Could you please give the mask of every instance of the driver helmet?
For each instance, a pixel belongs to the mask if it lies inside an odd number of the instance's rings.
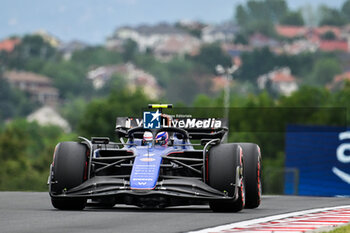
[[[152,144],[153,136],[151,132],[147,131],[145,131],[143,135],[143,145]]]
[[[168,143],[169,137],[168,132],[159,132],[156,136],[155,141],[156,139],[156,144],[161,145],[167,145]]]

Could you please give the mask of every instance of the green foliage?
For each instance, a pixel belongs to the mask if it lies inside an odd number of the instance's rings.
[[[238,79],[243,81],[246,80],[256,83],[256,79],[261,75],[266,73],[272,70],[276,65],[276,56],[269,50],[270,49],[266,47],[262,49],[256,49],[252,52],[248,53],[243,53],[241,57],[243,65],[241,68],[240,73],[238,76]]]
[[[209,47],[214,47],[212,55],[204,48],[204,52],[195,57],[179,58],[176,57],[166,63],[159,62],[152,56],[148,54],[138,54],[135,58],[134,62],[136,66],[143,69],[156,77],[159,84],[166,92],[165,98],[171,102],[183,101],[184,102],[191,103],[193,99],[197,94],[202,93],[208,94],[209,86],[211,85],[208,79],[208,72],[214,72],[214,68],[218,63],[214,62],[217,61],[222,62],[227,65],[230,60],[229,55],[224,54],[219,46],[215,45],[209,45]],[[205,58],[204,53],[208,56],[215,56],[212,58]],[[208,62],[214,63],[207,67]]]
[[[338,26],[342,26],[346,24],[346,19],[342,12],[337,10],[337,9],[330,8],[326,6],[321,6],[319,10],[320,12],[321,19],[319,25],[327,25]]]
[[[102,88],[96,91],[98,97],[107,97],[110,93],[115,92],[120,92],[125,89],[127,88],[127,82],[126,78],[118,74],[115,74],[111,76],[111,77]]]
[[[158,82],[161,87],[166,87],[168,83],[171,78],[171,74],[170,73],[167,69],[168,64],[157,61],[153,55],[149,54],[138,54],[133,61],[136,66],[141,68],[150,73],[156,77],[157,77]]]
[[[253,21],[255,22],[251,22],[247,27],[246,33],[250,35],[256,33],[260,33],[264,35],[272,37],[276,37],[276,35],[274,25],[272,22],[266,21]]]
[[[233,64],[231,64],[231,59],[228,55],[223,52],[219,44],[215,43],[214,44],[210,44],[202,46],[199,54],[193,57],[193,60],[204,67],[209,71],[213,73],[215,73],[215,67],[219,64],[223,66],[224,67],[229,67]]]
[[[285,171],[283,167],[284,167],[284,154],[283,152],[279,152],[276,157],[277,158],[270,159],[272,158],[264,158],[262,161],[263,172],[262,173],[262,180],[263,184],[262,185],[264,194],[284,194],[284,183]],[[263,149],[262,148],[262,153],[264,154],[267,152]],[[284,143],[282,142],[277,142],[280,143]],[[260,147],[263,148],[262,146]]]
[[[322,35],[321,36],[322,39],[325,40],[335,40],[336,38],[335,34],[331,31],[328,31]]]
[[[0,190],[30,190],[43,191],[47,189],[46,184],[50,164],[52,160],[52,156],[55,145],[60,139],[63,132],[59,129],[55,127],[41,127],[35,123],[29,123],[23,120],[16,120],[7,125],[0,133],[0,159],[2,162],[2,169],[0,169]]]
[[[284,54],[278,55],[274,54],[267,48],[260,49],[256,49],[251,52],[246,52],[241,55],[242,62],[242,66],[237,74],[238,81],[249,81],[255,84],[257,79],[260,75],[265,74],[277,67],[289,67],[294,75],[309,84],[316,85],[323,85],[328,83],[334,76],[334,74],[341,72],[341,67],[337,57],[330,53],[317,52],[315,53],[303,53],[296,55],[290,55]]]
[[[313,67],[311,77],[311,82],[313,85],[317,85],[322,86],[328,84],[326,83],[330,83],[335,75],[341,73],[341,68],[338,61],[336,59],[332,58],[323,58],[316,61]]]
[[[122,62],[122,58],[120,54],[114,51],[110,51],[105,48],[101,46],[98,46],[94,47],[89,47],[83,50],[81,50],[74,52],[72,56],[71,61],[72,62],[79,65],[83,65],[81,66],[86,69],[103,65],[113,65],[118,64]]]
[[[247,6],[246,10],[249,12],[249,16],[256,20],[269,20],[273,22],[275,22],[279,20],[287,11],[287,5],[285,1],[283,0],[266,0],[262,1],[250,0],[247,2]]]
[[[71,62],[62,61],[60,62],[47,62],[42,68],[41,73],[49,77],[53,78],[54,86],[58,88],[62,97],[66,98],[70,96],[86,95],[87,96],[91,95],[92,90],[92,86],[90,81],[86,77],[86,70],[82,66],[75,64]]]
[[[350,20],[350,0],[348,0],[344,2],[341,10],[342,13],[346,19],[349,24]]]
[[[202,94],[198,95],[197,95],[193,103],[193,107],[214,107],[212,99],[206,95]]]
[[[234,43],[237,44],[247,45],[249,41],[248,40],[247,36],[246,36],[243,34],[240,34],[236,35],[236,36],[234,40]]]
[[[122,54],[124,61],[128,62],[134,60],[135,57],[138,51],[138,46],[136,42],[130,39],[128,39],[128,40],[124,42],[123,48],[123,52]]]
[[[33,111],[33,110],[36,106],[36,103],[33,103],[28,100],[28,97],[26,93],[22,92],[11,87],[10,84],[0,75],[0,121],[2,121],[15,117],[24,116],[28,114]]]
[[[235,18],[238,25],[242,26],[246,24],[246,23],[249,19],[249,16],[245,9],[242,5],[238,5],[236,8]]]
[[[69,124],[74,132],[76,130],[80,120],[81,119],[86,108],[87,102],[84,98],[72,98],[74,99],[65,102],[61,108],[61,111],[60,111],[62,115],[69,123]]]
[[[115,138],[115,134],[114,129],[117,116],[141,116],[142,108],[147,106],[151,101],[145,97],[143,93],[139,91],[131,94],[128,90],[125,89],[119,92],[112,92],[107,99],[96,99],[91,102],[87,107],[82,118],[79,123],[78,130],[79,134],[87,137],[96,136],[107,136],[111,138]]]
[[[269,36],[275,36],[274,23],[278,22],[288,11],[287,4],[285,0],[262,0],[264,1],[251,0],[247,1],[245,6],[239,4],[236,8],[235,18],[238,25],[242,27],[244,33],[251,34],[255,32],[259,32]]]
[[[292,95],[288,97],[284,96],[280,98],[280,103],[282,106],[289,107],[313,107],[317,106],[319,107],[328,105],[328,101],[330,97],[330,92],[325,89],[309,86],[303,86],[296,92],[292,93]]]
[[[300,11],[296,11],[294,12],[292,11],[287,13],[281,18],[280,23],[280,24],[285,25],[302,26],[304,25],[304,20]]]
[[[22,38],[21,43],[16,46],[13,52],[9,53],[3,53],[0,57],[0,62],[11,68],[20,69],[24,69],[27,63],[33,59],[48,60],[55,60],[57,55],[56,51],[51,45],[44,41],[43,37],[36,35],[27,35]]]

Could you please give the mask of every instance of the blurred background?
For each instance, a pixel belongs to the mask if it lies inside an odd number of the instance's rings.
[[[350,87],[350,0],[218,0],[164,1],[158,0],[52,1],[38,0],[34,1],[2,0],[0,17],[0,190],[28,190],[45,191],[47,178],[54,148],[59,141],[77,140],[77,136],[108,136],[114,139],[115,116],[126,116],[136,114],[149,103],[172,103],[179,107],[229,107],[230,130],[229,141],[251,141],[260,144],[263,156],[263,192],[267,194],[293,194],[326,196],[350,195],[350,135],[345,128],[349,125]]]

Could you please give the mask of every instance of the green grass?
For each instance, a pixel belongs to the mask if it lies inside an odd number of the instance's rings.
[[[346,225],[341,227],[340,227],[333,230],[326,232],[329,233],[350,233],[350,225]],[[325,231],[324,233],[326,233]]]

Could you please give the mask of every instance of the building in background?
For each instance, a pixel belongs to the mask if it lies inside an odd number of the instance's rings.
[[[343,88],[346,82],[350,82],[350,71],[348,71],[341,74],[337,75],[333,78],[332,82],[327,85],[326,87],[331,90],[339,90]]]
[[[163,93],[155,77],[141,69],[138,68],[134,65],[130,63],[126,63],[126,64],[106,66],[101,66],[88,72],[86,77],[91,80],[95,89],[100,89],[105,86],[108,81],[110,80],[113,75],[119,75],[125,79],[127,86],[131,91],[135,91],[137,89],[142,89],[146,95],[151,99],[157,99]]]
[[[5,71],[3,76],[12,86],[28,93],[33,101],[36,101],[44,105],[56,106],[59,101],[59,93],[58,89],[54,88],[52,81],[50,78],[37,74],[31,72],[17,71]]]
[[[36,121],[39,125],[46,126],[50,125],[57,126],[63,130],[67,133],[71,132],[71,128],[69,124],[53,107],[47,106],[43,106],[28,116],[27,115],[27,120],[30,122]]]
[[[62,43],[60,39],[59,39],[55,36],[48,32],[44,30],[39,30],[35,32],[34,31],[33,35],[37,35],[43,38],[43,40],[49,44],[54,48],[58,48],[61,44]]]
[[[0,42],[0,52],[3,51],[10,53],[11,52],[14,50],[15,46],[19,44],[21,40],[18,38],[8,38],[10,39],[6,39]]]
[[[298,90],[298,88],[297,79],[291,74],[291,70],[287,67],[283,67],[272,71],[266,74],[259,76],[257,80],[258,88],[262,90],[267,88],[271,88],[274,91],[280,94],[287,96],[291,95],[293,92]]]
[[[154,54],[158,60],[164,61],[168,61],[172,58],[176,56],[178,56],[182,57],[186,54],[194,54],[198,53],[199,49],[200,49],[201,41],[198,39],[190,35],[184,35],[178,36],[176,35],[170,36],[162,41],[157,45],[155,46],[154,50]]]
[[[223,42],[228,43],[232,43],[234,39],[236,34],[239,32],[239,27],[236,25],[228,22],[226,23],[215,25],[209,25],[203,28],[201,36],[203,42],[206,43]]]
[[[89,46],[85,43],[81,41],[73,40],[75,41],[73,41],[66,43],[61,43],[58,49],[62,54],[64,59],[66,60],[70,60],[73,53],[77,51],[85,49],[85,48]]]
[[[182,37],[189,34],[183,30],[176,27],[170,24],[165,23],[161,23],[153,26],[147,25],[142,25],[135,27],[122,27],[117,29],[111,37],[107,39],[106,47],[111,49],[121,47],[125,41],[130,40],[135,41],[138,45],[140,51],[144,52],[148,49],[152,50],[159,44],[165,41],[174,36]]]

